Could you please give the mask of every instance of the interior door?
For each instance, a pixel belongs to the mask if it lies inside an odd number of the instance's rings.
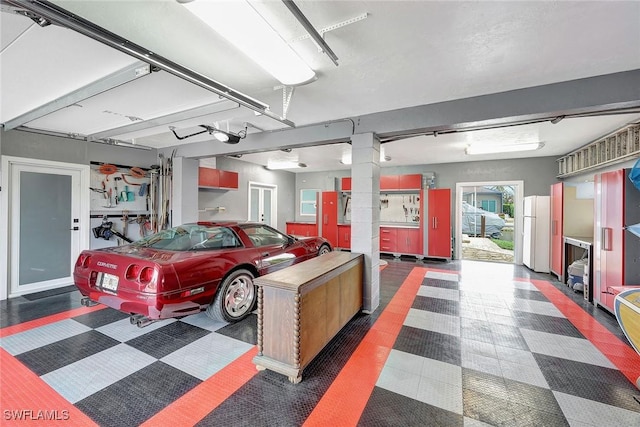
[[[88,241],[88,212],[84,213],[88,207],[82,205],[89,202],[83,197],[82,184],[88,174],[83,168],[72,165],[68,167],[34,162],[15,162],[9,164],[10,193],[9,200],[9,232],[10,236],[9,265],[10,296],[17,296],[34,292],[73,284],[73,266],[77,257]]]
[[[264,184],[249,183],[249,216],[248,214],[249,221],[264,223],[272,227],[277,228],[277,220],[276,209],[277,199],[276,195],[278,187]]]

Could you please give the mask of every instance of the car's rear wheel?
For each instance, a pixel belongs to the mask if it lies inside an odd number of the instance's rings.
[[[321,256],[331,252],[331,248],[328,245],[324,244],[319,248],[318,252],[318,256]]]
[[[253,282],[254,276],[249,270],[241,269],[233,272],[225,278],[219,288],[213,301],[206,309],[206,313],[211,319],[227,322],[236,322],[246,317],[252,311],[256,301],[256,293],[255,286]]]

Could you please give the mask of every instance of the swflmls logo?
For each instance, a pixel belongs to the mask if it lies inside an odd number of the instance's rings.
[[[104,267],[112,269],[117,269],[117,265],[100,261],[98,263],[97,261],[97,266],[100,267]]]

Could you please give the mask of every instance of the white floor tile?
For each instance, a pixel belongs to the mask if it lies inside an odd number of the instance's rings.
[[[493,427],[491,425],[478,420],[473,419],[468,417],[464,417],[464,422],[463,426],[466,427]]]
[[[513,300],[511,305],[511,309],[516,311],[520,311],[543,315],[564,318],[565,316],[550,302],[540,301],[517,298]]]
[[[471,353],[493,358],[497,358],[496,346],[493,344],[479,341],[471,339],[467,339],[463,338],[461,341],[461,346],[462,354],[467,353]]]
[[[201,313],[185,317],[181,321],[201,328],[207,330],[214,332],[223,327],[227,326],[229,324],[224,322],[214,320],[207,316],[205,312],[201,312]]]
[[[418,391],[421,377],[417,375],[398,369],[387,366],[385,366],[382,371],[377,381],[376,386],[380,387],[393,392],[413,399],[417,399]]]
[[[533,367],[538,367],[537,362],[531,352],[510,347],[505,347],[496,345],[495,349],[498,359],[502,361],[507,361]]]
[[[462,367],[475,370],[497,376],[503,376],[500,365],[498,359],[477,354],[471,353],[462,353]]]
[[[430,405],[450,411],[459,414],[463,414],[462,391],[462,384],[455,385],[423,377],[420,382],[418,392],[416,399]]]
[[[161,361],[170,365],[202,380],[205,380],[226,366],[238,357],[250,350],[253,346],[242,341],[238,340],[216,333],[212,333],[193,342],[162,358]]]
[[[597,348],[587,340],[583,339],[541,332],[522,328],[520,330],[529,348],[533,352],[576,361],[605,367],[615,369],[617,369]]]
[[[409,312],[405,320],[404,325],[454,336],[459,337],[461,333],[460,330],[460,319],[458,316],[454,316],[420,310],[415,311],[422,311],[422,313]]]
[[[131,324],[128,318],[127,318],[96,328],[96,330],[108,336],[121,342],[125,342],[146,334],[170,324],[176,321],[176,319],[167,319],[155,322],[154,322],[143,328],[141,328]]]
[[[521,364],[503,360],[500,360],[499,362],[503,377],[513,380],[549,389],[550,388],[542,372],[538,366],[534,366]]]
[[[422,368],[421,377],[450,384],[454,386],[461,386],[462,382],[462,367],[433,359],[425,358]]]
[[[429,278],[449,281],[458,282],[460,276],[456,273],[448,273],[431,271],[427,271],[425,275],[426,278]]]
[[[0,340],[0,346],[13,356],[72,337],[91,330],[92,329],[72,319],[66,319],[57,322],[5,337]]]
[[[71,403],[75,403],[153,363],[157,360],[144,353],[125,344],[118,345],[59,369],[43,375],[41,378]]]
[[[640,426],[640,412],[635,412],[594,401],[563,393],[553,391],[554,395],[567,419],[575,420],[576,422],[598,426]]]
[[[413,354],[392,349],[385,363],[386,366],[406,371],[415,375],[421,375],[423,370],[423,366],[426,359],[424,357]]]
[[[459,301],[460,299],[459,291],[455,289],[451,289],[441,288],[430,286],[420,286],[417,295],[421,296],[434,298],[443,299],[454,301]]]

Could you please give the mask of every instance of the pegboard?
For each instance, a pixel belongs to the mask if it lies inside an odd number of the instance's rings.
[[[131,213],[147,213],[149,210],[149,193],[150,177],[148,171],[146,176],[142,178],[138,178],[130,175],[130,167],[118,166],[115,173],[108,175],[101,173],[98,165],[92,165],[90,173],[90,209],[92,214],[99,213],[110,214],[119,214],[126,210]],[[109,197],[109,191],[111,191],[111,197]]]

